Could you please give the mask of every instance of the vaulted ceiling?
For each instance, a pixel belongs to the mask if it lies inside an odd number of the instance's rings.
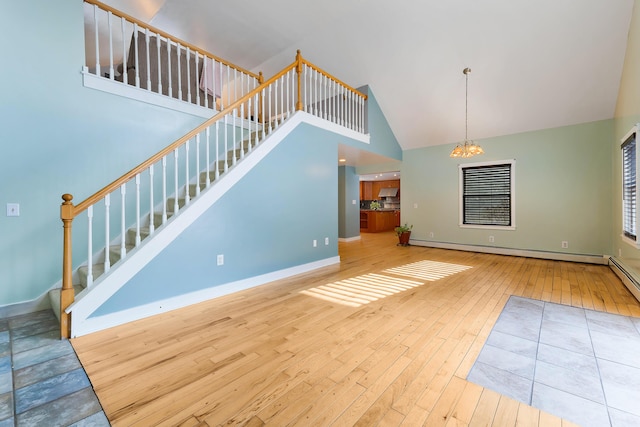
[[[186,0],[103,0],[108,4],[247,69],[264,72],[268,77],[293,62],[297,48],[304,57],[354,87],[369,84],[403,150],[459,142],[464,138],[465,84],[464,68],[469,66],[469,138],[477,139],[613,118],[618,91],[634,0],[406,0],[401,2],[384,0],[334,0],[312,1],[290,0]]]

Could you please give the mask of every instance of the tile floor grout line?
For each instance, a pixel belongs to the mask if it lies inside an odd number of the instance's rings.
[[[109,422],[95,393],[93,386],[72,345],[68,342],[64,345],[56,333],[52,333],[58,323],[53,315],[45,310],[4,319],[8,336],[8,347],[7,352],[9,357],[11,390],[5,394],[11,398],[11,404],[5,406],[7,416],[0,421],[0,425],[39,425],[44,422],[55,422],[60,426],[79,425],[110,426]],[[87,381],[87,386],[71,387],[62,392],[58,389],[49,394],[48,385],[60,378],[80,370]],[[61,358],[72,356],[76,361],[59,369],[49,370],[51,362]],[[56,402],[79,398],[72,401],[80,405],[66,405],[58,411]],[[46,400],[38,401],[42,396],[38,387],[39,383],[44,387]],[[18,372],[22,372],[21,379],[23,386],[18,388]],[[54,351],[47,347],[63,348],[64,353]],[[18,413],[21,404],[24,409]],[[80,413],[77,408],[84,408]],[[31,395],[35,389],[36,395]],[[17,363],[19,357],[21,363]],[[25,393],[19,393],[21,389]]]
[[[504,336],[523,339],[528,333],[533,337],[533,331],[527,332],[526,331],[526,316],[535,311],[515,302],[510,307],[508,302],[517,301],[535,301],[537,305],[542,304],[542,309],[533,370],[533,379],[531,383],[531,397],[529,405],[533,403],[533,389],[536,384],[536,376],[539,368],[538,364],[543,362],[559,369],[561,373],[567,373],[578,381],[577,388],[587,386],[587,390],[597,394],[581,393],[578,389],[572,388],[570,378],[566,387],[560,382],[551,386],[544,383],[537,383],[545,388],[555,391],[557,400],[551,400],[551,406],[546,405],[542,402],[538,402],[540,410],[555,412],[552,408],[557,403],[563,401],[572,406],[560,407],[555,408],[561,412],[554,414],[569,420],[587,425],[602,425],[617,426],[619,422],[637,422],[640,426],[640,417],[636,411],[629,410],[626,402],[613,402],[617,406],[611,406],[605,391],[605,383],[609,374],[602,372],[602,363],[606,362],[618,365],[624,369],[632,369],[626,375],[634,375],[640,368],[632,363],[627,363],[625,358],[629,354],[623,354],[622,361],[613,356],[609,359],[596,357],[596,346],[601,347],[604,343],[595,339],[592,333],[607,334],[606,329],[601,331],[601,327],[611,330],[617,330],[615,319],[622,317],[631,321],[633,336],[629,338],[632,343],[640,341],[640,335],[639,322],[632,317],[607,313],[596,312],[606,317],[602,322],[588,315],[592,310],[581,307],[572,307],[561,304],[536,300],[528,298],[510,296],[508,301],[490,333],[498,332]],[[509,379],[500,375],[493,377],[483,377],[483,368],[474,369],[476,365],[491,363],[486,357],[479,360],[485,348],[493,346],[491,342],[487,340],[480,352],[478,358],[469,372],[468,379],[476,371],[477,384],[495,391],[501,394],[510,393],[511,388],[508,383]],[[565,346],[563,339],[571,340],[571,332],[566,337],[561,333],[555,336],[556,340],[552,340],[544,345],[552,352],[559,349],[560,354],[555,355],[551,353],[539,359],[542,344],[543,334],[554,333],[555,329],[548,330],[543,326],[545,315],[548,321],[567,326],[569,330],[580,331],[575,344],[567,341]],[[575,369],[574,365],[553,362],[559,357],[572,357],[570,353],[583,358],[592,366],[591,374],[579,366]],[[511,316],[504,313],[516,313],[517,320],[523,320],[522,324],[518,322],[516,328],[505,331],[500,325],[499,318]],[[513,356],[521,354],[519,350],[517,341],[511,341],[501,348]],[[580,385],[581,381],[591,378],[595,381],[590,385]],[[590,409],[585,409],[579,402],[594,404]],[[496,372],[502,371],[498,366],[486,365]],[[608,387],[626,387],[621,384],[613,383]],[[623,335],[614,334],[617,339],[628,339]],[[512,377],[517,374],[509,372]],[[485,379],[490,382],[484,384]],[[584,411],[596,411],[590,413]],[[625,376],[624,370],[621,375]],[[525,332],[521,334],[517,331]]]

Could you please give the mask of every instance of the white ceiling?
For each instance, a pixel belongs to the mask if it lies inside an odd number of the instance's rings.
[[[469,137],[476,139],[613,118],[634,0],[406,0],[401,2],[384,0],[334,0],[312,1],[290,0],[218,0],[102,0],[108,4],[247,69],[264,72],[267,78],[293,61],[298,48],[304,57],[354,87],[369,84],[403,150],[459,142],[464,138],[465,83],[463,69],[469,66]]]

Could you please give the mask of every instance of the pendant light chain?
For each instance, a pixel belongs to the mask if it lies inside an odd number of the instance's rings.
[[[468,68],[466,68],[464,73],[465,73],[466,84],[465,99],[465,144],[468,140],[468,74],[471,70]]]
[[[468,136],[468,75],[471,71],[471,68],[466,68],[462,71],[465,75],[465,138],[462,144],[458,143],[452,152],[451,151],[450,157],[460,157],[467,158],[476,155],[485,153],[483,149],[473,141],[469,141]]]

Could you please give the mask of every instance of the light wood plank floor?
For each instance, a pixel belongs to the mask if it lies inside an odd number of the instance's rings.
[[[144,320],[72,340],[112,425],[159,425],[212,426],[216,425],[383,426],[403,425],[410,426],[567,426],[573,424],[464,380],[510,294],[625,315],[640,316],[640,305],[608,267],[417,247],[397,247],[394,233],[364,234],[359,242],[340,243],[341,264],[273,283]]]

